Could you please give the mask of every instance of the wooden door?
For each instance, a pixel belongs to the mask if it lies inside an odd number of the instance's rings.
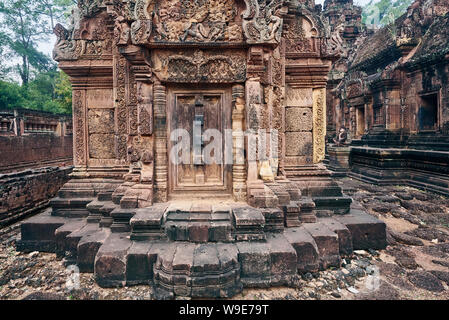
[[[224,164],[225,136],[225,129],[230,129],[231,102],[228,90],[201,90],[195,91],[171,90],[168,105],[168,113],[167,118],[169,122],[168,126],[169,130],[168,135],[169,146],[168,150],[169,156],[169,182],[171,194],[188,194],[193,195],[198,192],[203,194],[216,193],[231,194],[231,164]],[[188,133],[189,145],[188,163],[173,161],[174,153],[170,152],[180,141],[172,141],[172,132],[177,129],[183,129]],[[205,141],[202,137],[208,129],[214,129],[222,135],[219,143],[221,147],[221,156],[213,150],[210,155],[215,156],[216,162],[208,163],[203,159],[204,149],[214,140]]]

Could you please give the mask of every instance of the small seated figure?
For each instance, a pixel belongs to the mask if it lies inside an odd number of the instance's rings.
[[[348,138],[346,130],[344,127],[341,127],[337,136],[333,140],[336,146],[343,146],[347,144],[347,138]]]

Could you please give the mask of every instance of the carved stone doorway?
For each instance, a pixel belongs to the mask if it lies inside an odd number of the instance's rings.
[[[203,198],[211,196],[230,197],[232,192],[232,164],[225,161],[227,152],[232,152],[232,135],[231,141],[227,141],[226,133],[231,129],[231,94],[229,89],[186,89],[182,87],[170,88],[167,109],[169,176],[169,186],[170,198],[195,197]],[[216,133],[213,138],[208,137],[208,133]],[[180,143],[183,138],[184,144]],[[187,140],[188,146],[184,145]]]

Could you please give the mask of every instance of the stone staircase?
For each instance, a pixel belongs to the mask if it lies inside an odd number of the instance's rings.
[[[24,222],[22,226],[22,237],[17,246],[19,250],[54,252],[66,265],[77,264],[81,272],[93,272],[99,285],[107,287],[142,284],[150,284],[155,287],[156,298],[171,298],[175,295],[195,297],[230,297],[241,291],[243,287],[267,287],[281,285],[292,285],[298,273],[315,271],[340,266],[341,257],[352,253],[353,249],[383,249],[386,245],[385,224],[360,210],[352,209],[349,214],[315,217],[314,212],[314,202],[306,197],[291,197],[275,187],[273,193],[281,196],[281,206],[274,208],[255,208],[243,203],[217,203],[177,201],[166,203],[158,203],[146,208],[121,208],[119,196],[114,199],[113,187],[103,192],[76,194],[61,190],[59,197],[53,200],[53,208]],[[62,207],[63,201],[68,207]]]

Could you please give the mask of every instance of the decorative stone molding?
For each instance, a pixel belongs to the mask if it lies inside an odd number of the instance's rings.
[[[202,50],[188,51],[184,50],[181,54],[173,54],[173,52],[163,53],[154,55],[157,60],[158,69],[154,70],[158,77],[161,81],[176,82],[190,82],[194,83],[201,82],[222,83],[243,82],[246,78],[246,58],[243,54],[229,53],[229,55],[209,53]]]
[[[74,162],[75,166],[87,166],[86,141],[86,107],[85,102],[86,98],[86,94],[85,90],[74,90],[73,95],[73,114],[74,122],[73,120],[74,144]]]
[[[318,163],[324,160],[325,154],[325,147],[326,125],[326,88],[313,89],[313,162]]]

